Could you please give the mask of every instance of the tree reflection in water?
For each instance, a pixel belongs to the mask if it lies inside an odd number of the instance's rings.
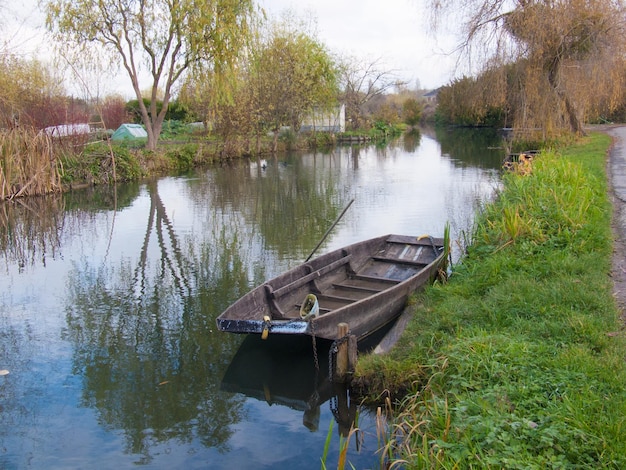
[[[127,439],[127,452],[139,454],[149,462],[151,445],[173,439],[186,443],[196,438],[208,447],[223,448],[232,433],[231,426],[239,421],[244,398],[219,393],[219,380],[228,364],[220,358],[231,358],[241,339],[235,336],[218,334],[214,329],[215,313],[234,289],[247,286],[249,282],[235,242],[226,238],[216,241],[222,249],[214,250],[205,245],[199,251],[192,244],[180,243],[155,184],[148,184],[150,203],[149,215],[141,252],[135,263],[126,261],[115,267],[110,265],[95,267],[87,261],[75,266],[68,278],[67,317],[67,337],[74,345],[74,373],[80,375],[84,381],[82,405],[97,409],[100,423],[108,428],[123,429]],[[159,259],[148,259],[149,244],[155,240],[158,246]],[[225,262],[231,268],[226,270],[222,266]],[[201,265],[206,269],[192,269]]]
[[[61,339],[72,344],[72,372],[82,383],[80,405],[95,410],[101,427],[114,432],[121,430],[125,437],[125,452],[140,455],[141,463],[153,460],[152,449],[171,440],[182,442],[198,441],[207,447],[224,451],[235,424],[242,419],[244,395],[219,393],[220,381],[243,338],[215,332],[215,318],[229,303],[285,265],[281,254],[297,252],[296,258],[310,251],[344,204],[327,158],[313,159],[314,166],[303,165],[297,157],[288,163],[274,162],[267,171],[252,171],[250,166],[238,164],[226,171],[210,172],[200,186],[193,178],[184,183],[194,187],[188,200],[195,217],[203,221],[200,235],[177,232],[157,181],[122,186],[121,190],[102,188],[46,198],[29,199],[3,206],[1,248],[8,265],[36,269],[50,257],[61,261],[70,258],[63,295],[66,325]],[[116,232],[122,212],[142,206],[148,200],[146,211],[133,223],[145,225],[140,243],[135,252],[116,260],[112,242],[119,245]],[[63,253],[76,240],[102,245],[106,238],[106,249],[83,250],[76,260]],[[123,248],[132,250],[132,240]]]
[[[20,198],[13,201],[0,203],[0,251],[3,255],[7,264],[18,264],[20,271],[29,265],[40,263],[45,266],[47,257],[56,257],[61,245],[60,234],[63,223],[63,198],[59,193],[44,197]]]

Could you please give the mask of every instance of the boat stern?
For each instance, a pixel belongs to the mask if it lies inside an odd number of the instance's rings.
[[[279,334],[308,334],[309,322],[298,320],[272,320],[268,318],[263,320],[243,319],[227,319],[217,318],[217,326],[220,331],[233,333],[248,334],[270,334],[274,333]]]

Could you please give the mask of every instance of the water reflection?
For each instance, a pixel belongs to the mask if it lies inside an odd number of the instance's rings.
[[[246,337],[228,367],[221,382],[221,389],[228,392],[243,394],[249,397],[264,401],[269,405],[283,405],[303,413],[303,425],[313,432],[319,430],[320,407],[331,399],[334,394],[333,384],[328,380],[328,344],[320,341],[316,346],[317,357],[313,356],[311,339],[307,338],[272,337],[265,341],[261,340],[259,335]]]
[[[99,422],[107,428],[123,430],[127,441],[126,452],[143,455],[143,463],[151,460],[151,446],[175,438],[184,442],[196,439],[208,447],[223,449],[232,432],[231,426],[240,421],[242,397],[220,395],[215,377],[222,375],[227,364],[226,360],[238,346],[238,338],[214,334],[214,320],[205,307],[224,304],[223,295],[237,285],[241,271],[213,270],[224,274],[212,279],[196,278],[194,283],[206,286],[190,296],[176,278],[176,271],[169,269],[165,255],[148,276],[142,256],[136,267],[124,263],[118,268],[102,267],[96,270],[87,263],[76,265],[68,275],[68,292],[66,308],[67,330],[63,338],[73,344],[72,373],[83,378],[81,405],[97,410]],[[143,295],[137,299],[134,284],[138,265],[142,267]],[[208,251],[200,251],[199,263],[211,263],[203,255]],[[199,274],[208,272],[200,269]]]
[[[10,369],[10,375],[0,378],[0,467],[123,467],[150,463],[154,466],[242,467],[254,462],[256,468],[318,468],[330,421],[339,421],[339,432],[346,434],[356,411],[346,391],[335,389],[327,380],[327,353],[321,352],[317,370],[309,349],[278,353],[243,337],[216,332],[214,319],[231,303],[254,286],[303,261],[351,198],[356,200],[319,252],[385,233],[440,233],[447,220],[460,230],[467,227],[476,203],[489,195],[502,158],[491,155],[495,145],[464,136],[462,146],[443,136],[441,146],[425,131],[383,148],[346,146],[329,153],[295,154],[269,160],[266,169],[244,160],[185,176],[5,203],[0,206],[0,243],[5,275],[0,277],[0,369]],[[365,451],[348,459],[358,468],[376,466],[376,442],[364,444]],[[328,462],[338,455],[338,442],[332,441]],[[361,416],[359,427],[367,428],[367,417]],[[271,436],[282,436],[278,444]]]
[[[500,136],[497,129],[491,128],[478,129],[468,128],[457,128],[453,129],[445,128],[436,128],[431,131],[436,139],[441,144],[441,152],[445,155],[449,155],[456,164],[462,166],[469,166],[481,168],[493,168],[495,163],[498,169],[503,161],[503,157],[506,152],[506,143]]]
[[[241,344],[228,367],[221,382],[221,389],[227,392],[236,393],[265,402],[268,406],[281,405],[302,412],[302,425],[312,432],[320,430],[320,416],[322,406],[328,407],[338,427],[339,436],[347,437],[354,426],[357,413],[357,404],[351,397],[350,391],[345,383],[333,382],[329,379],[331,372],[329,368],[330,359],[329,354],[333,342],[318,339],[312,342],[311,337],[275,335],[262,340],[259,335],[248,335]],[[364,354],[375,347],[392,325],[389,325],[359,344],[359,353]]]
[[[414,129],[409,132],[404,134],[402,141],[403,145],[404,152],[412,153],[416,151],[419,146],[421,142],[422,136],[422,132],[417,129]]]
[[[56,257],[61,246],[60,233],[63,223],[64,198],[57,193],[48,197],[36,197],[24,199],[18,199],[0,204],[0,233],[4,236],[0,236],[0,251],[5,259],[6,265],[16,265],[21,271],[28,265],[39,263],[45,266],[48,257]]]

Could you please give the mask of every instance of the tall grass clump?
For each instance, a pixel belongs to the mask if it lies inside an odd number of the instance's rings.
[[[381,363],[394,364],[391,370],[416,370],[398,407],[394,410],[384,451],[391,461],[406,462],[407,468],[626,468],[626,379],[624,327],[612,295],[611,268],[612,243],[611,214],[605,167],[609,136],[594,134],[583,141],[556,152],[545,151],[534,162],[531,175],[506,174],[500,196],[478,216],[467,253],[445,284],[437,284],[420,295],[414,318],[390,357],[362,360],[358,371],[365,379],[372,371],[385,388],[401,389],[393,377],[386,377]]]
[[[41,195],[61,191],[61,182],[54,150],[50,138],[42,133],[37,133],[33,130],[19,128],[10,130],[0,131],[0,201],[22,196]]]

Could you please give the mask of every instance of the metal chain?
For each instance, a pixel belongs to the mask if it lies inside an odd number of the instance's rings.
[[[337,396],[333,394],[329,400],[329,404],[330,410],[334,417],[337,422],[339,422],[338,400]]]
[[[315,368],[317,373],[319,370],[319,362],[317,350],[315,331],[315,322],[311,320],[310,324],[312,340],[313,351]]]
[[[333,341],[329,350],[328,371],[328,377],[331,383],[333,381],[333,377],[334,365],[335,360],[338,349],[337,341]]]
[[[348,341],[350,335],[347,335],[334,341],[333,342],[329,350],[329,373],[328,377],[331,382],[333,381],[333,372],[335,368],[336,358],[337,354],[339,350],[339,346],[343,343]]]

